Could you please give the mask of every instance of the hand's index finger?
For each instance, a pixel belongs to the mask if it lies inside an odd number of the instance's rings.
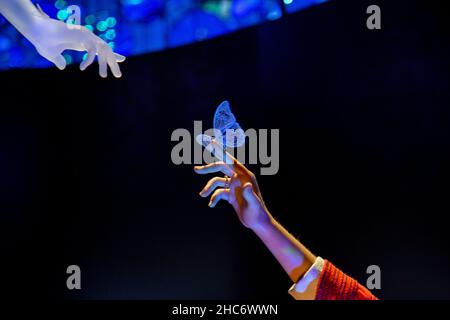
[[[207,150],[216,158],[220,161],[224,162],[225,163],[232,169],[234,169],[234,166],[237,161],[234,157],[224,150],[224,149],[223,145],[219,143],[214,139],[207,135],[202,134],[202,135],[197,136],[196,142],[204,146],[206,150]]]
[[[218,172],[221,172],[226,175],[230,177],[234,176],[234,171],[226,164],[223,162],[215,162],[217,163],[213,163],[203,166],[198,166],[194,167],[194,170],[199,174],[206,174]]]

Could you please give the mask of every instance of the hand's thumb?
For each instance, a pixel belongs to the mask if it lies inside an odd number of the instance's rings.
[[[57,68],[61,70],[65,69],[66,65],[66,61],[64,57],[60,54],[53,58],[49,58],[48,60],[53,63],[54,63]]]
[[[252,184],[249,182],[245,184],[243,188],[243,196],[246,201],[250,204],[255,205],[259,203],[259,199],[255,192],[254,192]]]

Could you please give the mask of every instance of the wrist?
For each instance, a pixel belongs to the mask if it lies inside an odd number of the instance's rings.
[[[30,14],[29,19],[27,24],[22,26],[20,29],[18,27],[19,32],[28,40],[32,43],[35,47],[39,45],[39,40],[42,36],[42,27],[43,21],[44,19],[40,16],[35,15],[31,15]]]
[[[260,220],[257,224],[254,225],[250,228],[259,236],[265,236],[263,235],[270,233],[272,229],[273,230],[275,226],[275,222],[276,222],[269,212],[263,212],[265,213],[260,216],[262,216]]]

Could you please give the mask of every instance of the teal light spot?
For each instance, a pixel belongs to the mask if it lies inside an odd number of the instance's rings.
[[[143,0],[122,0],[123,4],[130,5],[137,5],[143,2]]]
[[[106,20],[107,25],[109,28],[113,28],[116,25],[117,21],[114,17],[108,17]]]
[[[66,1],[62,0],[57,0],[55,3],[55,7],[60,10],[66,8],[67,6],[67,5]]]
[[[68,54],[64,54],[63,56],[65,59],[67,64],[71,64],[73,60],[71,56]]]
[[[97,29],[102,32],[106,30],[107,28],[107,23],[104,21],[99,21],[96,26]]]
[[[91,14],[91,15],[86,16],[85,20],[86,24],[93,25],[95,23],[96,19],[96,17],[95,16]]]
[[[292,4],[293,0],[284,0],[284,2],[287,6],[288,5]]]
[[[106,39],[110,40],[114,40],[116,36],[116,33],[114,29],[109,29],[111,30],[106,31],[105,35]]]
[[[107,44],[112,48],[110,49],[113,49],[114,51],[115,47],[115,42],[112,41]]]
[[[66,20],[68,16],[68,14],[67,10],[63,9],[65,10],[59,10],[57,14],[57,18],[60,20]]]
[[[85,61],[87,57],[87,53],[85,53],[82,57],[82,61]]]
[[[89,25],[85,25],[85,27],[91,31],[92,33],[94,30],[93,26],[88,24]]]

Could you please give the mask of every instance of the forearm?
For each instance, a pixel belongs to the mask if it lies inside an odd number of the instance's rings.
[[[42,15],[30,0],[0,0],[0,13],[24,36],[28,39],[31,40],[33,29],[35,25],[35,21]]]
[[[253,230],[274,256],[294,282],[298,281],[311,266],[314,262],[316,257],[298,240],[294,237],[282,226],[271,217],[268,222],[253,229]]]

